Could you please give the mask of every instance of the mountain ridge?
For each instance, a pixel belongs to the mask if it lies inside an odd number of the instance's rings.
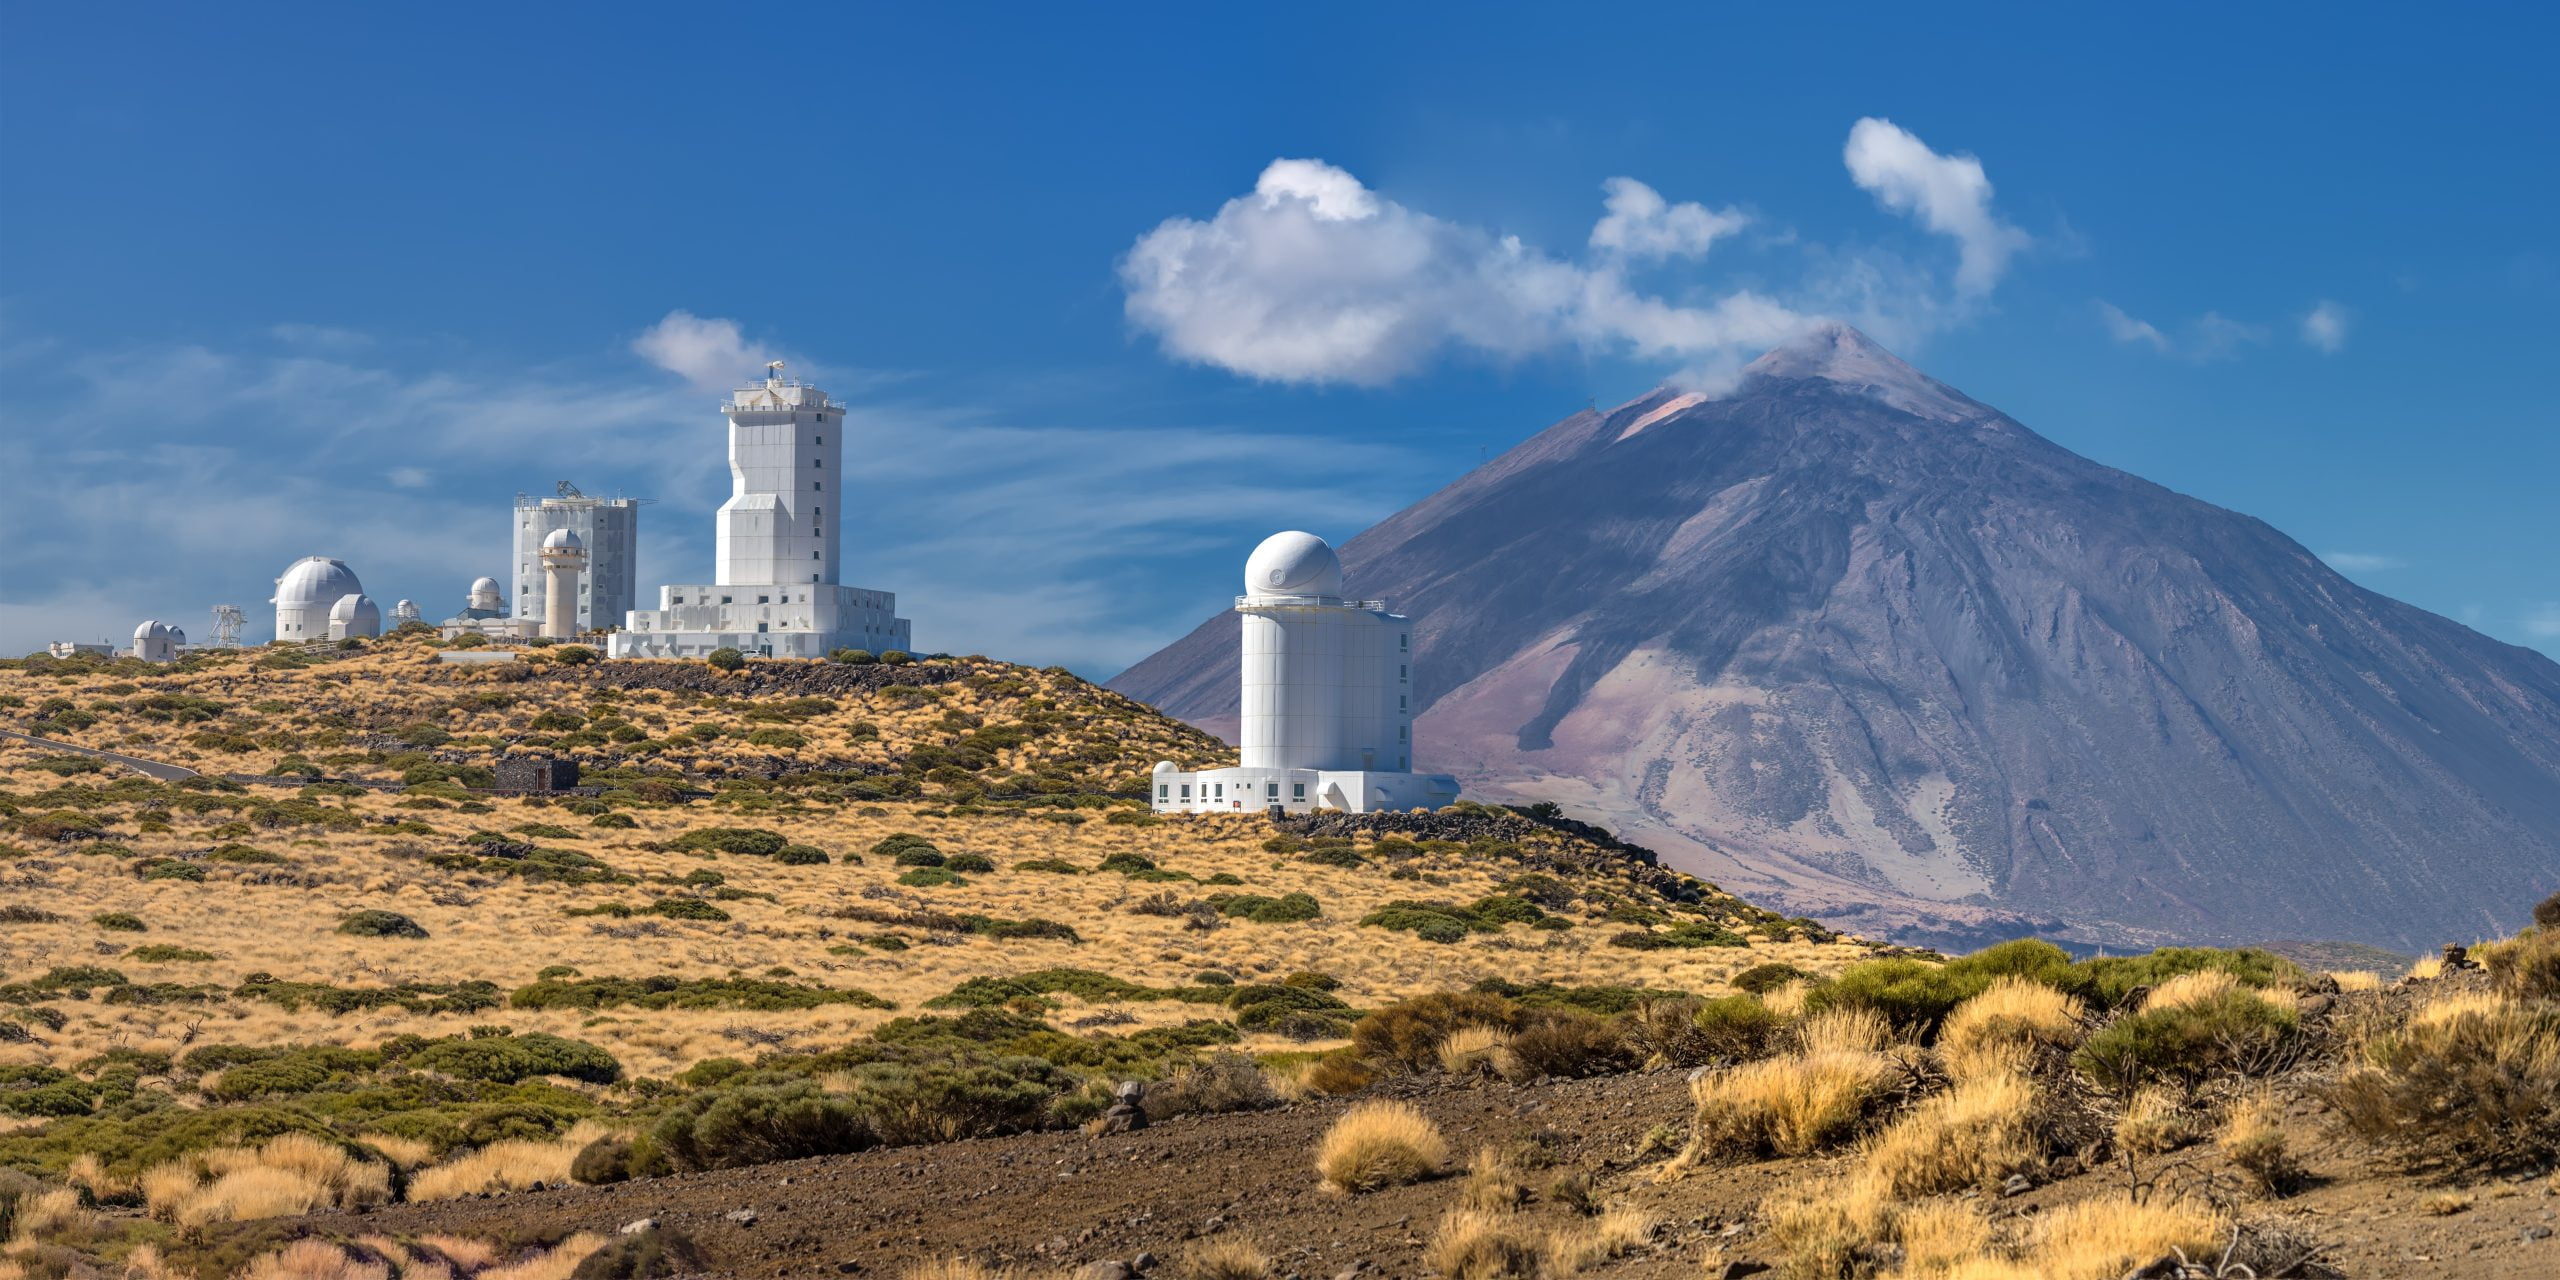
[[[1344,544],[1349,581],[1415,617],[1420,759],[1492,797],[1553,799],[1629,831],[1679,865],[1862,930],[1948,940],[2036,928],[2108,943],[2241,939],[2274,929],[2405,947],[2515,923],[2461,903],[2525,901],[2560,875],[2560,664],[2354,585],[2273,527],[2079,456],[1906,364],[1848,326],[1826,326],[1760,359],[1718,397],[1657,390],[1610,411],[1575,414]],[[1221,615],[1110,683],[1214,732],[1233,732],[1234,623]],[[2273,895],[2264,914],[2245,918],[2235,904]]]

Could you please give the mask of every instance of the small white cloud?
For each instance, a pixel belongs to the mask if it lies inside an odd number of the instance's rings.
[[[2524,629],[2528,634],[2540,639],[2560,639],[2560,601],[2543,603],[2527,615],[2523,623]]]
[[[2322,553],[2320,558],[2334,568],[2348,572],[2372,572],[2399,569],[2407,566],[2408,562],[2404,557],[2379,554],[2347,552]]]
[[[633,340],[632,350],[652,363],[702,387],[723,388],[734,386],[758,376],[772,355],[766,347],[745,341],[738,323],[728,318],[701,318],[678,308]]]
[[[1748,217],[1732,208],[1714,212],[1695,202],[1669,203],[1649,185],[1623,175],[1604,181],[1606,215],[1594,226],[1589,238],[1590,247],[1633,259],[1703,257],[1715,240],[1744,228]]]
[[[2170,340],[2159,329],[2148,322],[2132,316],[2113,304],[2099,299],[2096,306],[2112,337],[2118,342],[2146,344],[2158,351],[2167,352],[2171,349]]]
[[[391,468],[387,474],[387,479],[394,487],[404,489],[423,489],[431,483],[432,474],[425,469],[412,466],[402,466]]]
[[[1996,282],[2010,257],[2032,243],[2024,232],[1999,220],[1991,209],[1993,188],[1979,159],[1969,155],[1940,155],[1907,130],[1877,116],[1857,120],[1844,147],[1844,160],[1854,181],[1890,210],[1915,216],[1927,229],[1957,240],[1961,260],[1955,282],[1960,296],[1985,294]]]
[[[332,351],[345,351],[372,345],[376,341],[372,336],[361,332],[329,326],[287,322],[269,326],[269,335],[286,344]]]
[[[2337,354],[2345,344],[2352,313],[2343,305],[2334,301],[2322,299],[2301,320],[2301,336],[2303,341],[2327,354]]]

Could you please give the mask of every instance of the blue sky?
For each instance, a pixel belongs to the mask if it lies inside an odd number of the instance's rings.
[[[1669,378],[1711,384],[1788,317],[1846,313],[1922,367],[2081,453],[2270,521],[2369,586],[2560,656],[2560,417],[2549,396],[2560,296],[2560,106],[2541,60],[2560,33],[2539,8],[2353,6],[1287,6],[766,6],[724,14],[680,6],[42,6],[0,5],[0,652],[167,618],[200,635],[212,603],[242,603],[262,639],[272,577],[302,553],[347,558],[375,596],[450,614],[472,576],[504,572],[508,502],[559,480],[645,496],[643,586],[708,572],[711,510],[726,495],[716,386],[779,354],[850,402],[868,441],[869,505],[846,525],[849,581],[898,591],[922,645],[1112,673],[1220,606],[1257,538],[1293,524],[1342,539],[1587,402],[1622,402]]]

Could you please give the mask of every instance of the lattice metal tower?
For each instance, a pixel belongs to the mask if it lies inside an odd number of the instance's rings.
[[[238,648],[240,644],[240,635],[245,623],[245,614],[239,606],[231,604],[221,604],[214,607],[212,611],[214,621],[211,642],[214,648]]]

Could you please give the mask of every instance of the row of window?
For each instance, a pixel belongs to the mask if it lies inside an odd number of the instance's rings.
[[[1225,797],[1223,781],[1202,785],[1204,799],[1223,801]],[[1264,784],[1265,800],[1275,802],[1279,800],[1280,783],[1272,781]],[[1306,784],[1294,781],[1291,785],[1291,800],[1302,803],[1306,798]],[[1169,801],[1172,784],[1158,784],[1156,797],[1159,802]],[[1180,799],[1188,803],[1193,797],[1193,784],[1179,784]],[[1249,798],[1250,784],[1239,783],[1238,799]]]

